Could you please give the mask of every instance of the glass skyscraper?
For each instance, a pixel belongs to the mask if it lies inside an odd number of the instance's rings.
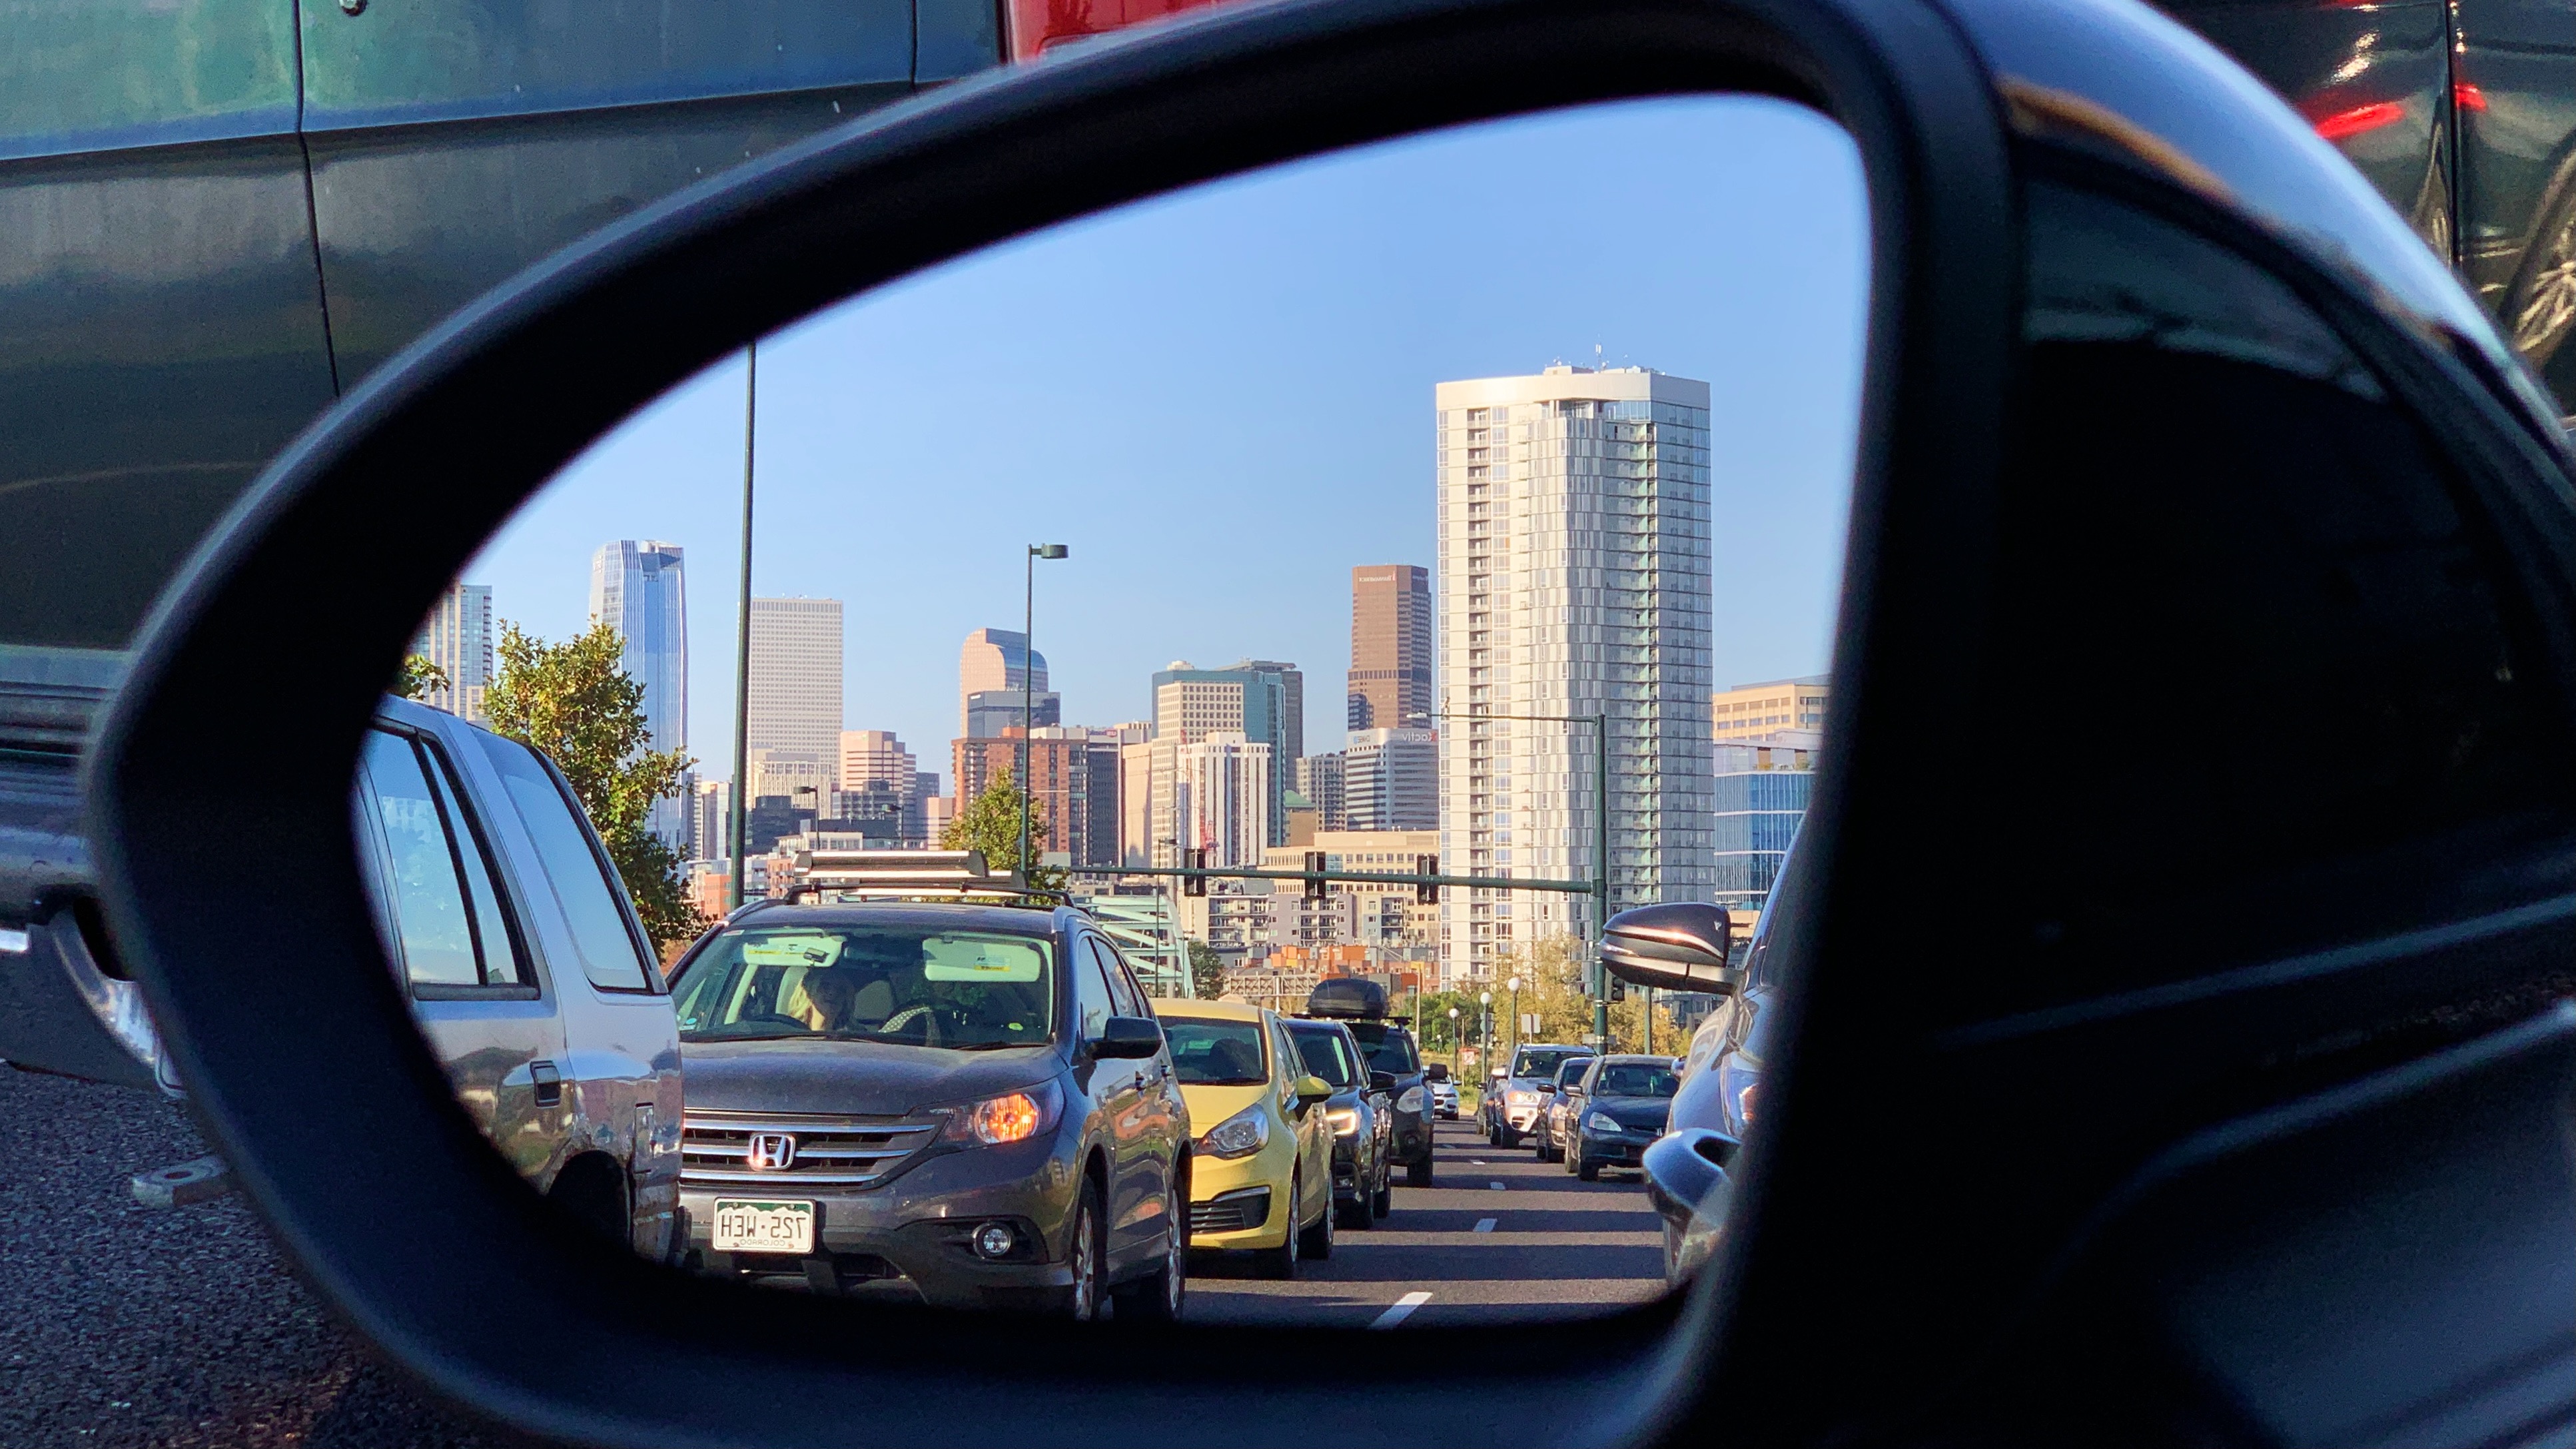
[[[1591,728],[1502,717],[1607,715],[1610,907],[1712,899],[1710,717],[1712,585],[1708,384],[1638,368],[1584,369],[1556,364],[1533,376],[1447,382],[1436,385],[1437,573],[1441,857],[1444,870],[1578,880],[1593,877],[1600,791]],[[1449,978],[1488,976],[1493,960],[1551,936],[1594,937],[1593,902],[1584,896],[1475,890],[1444,893],[1441,955]]]
[[[687,749],[687,652],[684,557],[682,547],[655,540],[619,540],[602,545],[593,558],[589,603],[591,619],[611,624],[624,642],[620,667],[643,687],[643,709],[648,731],[648,748],[658,751]],[[690,847],[689,809],[684,796],[655,803],[646,828],[683,853]]]

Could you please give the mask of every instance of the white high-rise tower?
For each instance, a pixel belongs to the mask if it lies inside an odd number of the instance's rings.
[[[755,597],[751,602],[750,633],[748,750],[779,749],[811,754],[821,770],[820,792],[838,788],[843,706],[844,627],[843,604],[839,599]],[[818,793],[817,806],[826,803],[826,793]]]
[[[1638,368],[1592,370],[1556,365],[1537,375],[1440,383],[1436,388],[1439,670],[1440,841],[1443,871],[1585,881],[1596,875],[1596,747],[1591,727],[1472,716],[1608,716],[1611,910],[1655,901],[1710,900],[1713,887],[1710,715],[1712,579],[1707,384]],[[1450,979],[1485,977],[1494,958],[1555,935],[1595,935],[1591,898],[1530,892],[1448,891],[1442,901],[1442,962]]]

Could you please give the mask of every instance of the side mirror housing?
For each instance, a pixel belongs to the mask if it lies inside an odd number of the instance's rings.
[[[1299,1107],[1309,1107],[1332,1096],[1334,1090],[1328,1082],[1317,1076],[1309,1074],[1298,1078],[1295,1084],[1295,1095]]]
[[[1704,903],[1677,902],[1638,907],[1617,913],[1606,923],[1600,948],[1601,962],[1610,975],[1634,985],[1681,991],[1732,994],[1741,989],[1743,972],[1728,965],[1732,941],[1732,924],[1725,909]]]
[[[1094,1059],[1140,1059],[1152,1057],[1163,1045],[1164,1039],[1159,1024],[1147,1018],[1115,1016],[1106,1019],[1101,1036],[1090,1046]]]
[[[1370,1085],[1373,1092],[1390,1093],[1395,1089],[1397,1078],[1393,1073],[1384,1071],[1371,1071],[1370,1076]]]

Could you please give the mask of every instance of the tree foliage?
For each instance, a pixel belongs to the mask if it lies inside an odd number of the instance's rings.
[[[401,698],[418,701],[426,700],[431,693],[449,688],[451,682],[442,667],[423,655],[414,654],[405,656],[390,692]]]
[[[496,676],[483,703],[492,730],[544,753],[561,769],[598,833],[658,948],[692,939],[706,924],[684,891],[677,852],[644,827],[654,802],[680,794],[682,773],[695,762],[679,751],[649,751],[642,686],[622,669],[623,643],[616,629],[604,621],[557,646],[504,620]]]
[[[1009,766],[996,771],[982,791],[968,801],[942,831],[942,849],[982,851],[988,870],[1004,874],[1020,867],[1019,840],[1023,793],[1017,789]],[[1070,882],[1069,870],[1032,864],[1025,879],[1032,889],[1062,891]],[[1031,856],[1041,856],[1048,825],[1042,817],[1032,815],[1029,822]]]
[[[1186,940],[1194,997],[1203,1000],[1216,1000],[1224,994],[1224,958],[1211,946],[1198,940]]]
[[[1575,938],[1559,934],[1497,958],[1491,970],[1497,1048],[1511,1044],[1514,998],[1506,983],[1517,976],[1523,984],[1517,996],[1517,1012],[1540,1017],[1536,1033],[1521,1033],[1519,1040],[1580,1044],[1594,1031],[1595,1005],[1583,986],[1590,948]],[[1629,987],[1624,1001],[1614,1002],[1609,1009],[1610,1050],[1618,1053],[1643,1051],[1644,1002],[1642,989]],[[1686,1039],[1667,1007],[1657,1005],[1655,1048],[1678,1054]]]

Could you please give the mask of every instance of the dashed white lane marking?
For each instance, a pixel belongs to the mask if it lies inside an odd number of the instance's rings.
[[[1391,1329],[1401,1323],[1433,1296],[1429,1291],[1415,1291],[1403,1295],[1368,1326],[1373,1329]]]
[[[1471,1165],[1486,1165],[1485,1161],[1481,1159],[1470,1159]]]
[[[1477,1221],[1471,1231],[1477,1233],[1492,1233],[1496,1227],[1498,1220],[1491,1218],[1485,1218]]]
[[[1505,1183],[1501,1181],[1498,1180],[1489,1182],[1489,1188],[1493,1190],[1505,1190]]]

